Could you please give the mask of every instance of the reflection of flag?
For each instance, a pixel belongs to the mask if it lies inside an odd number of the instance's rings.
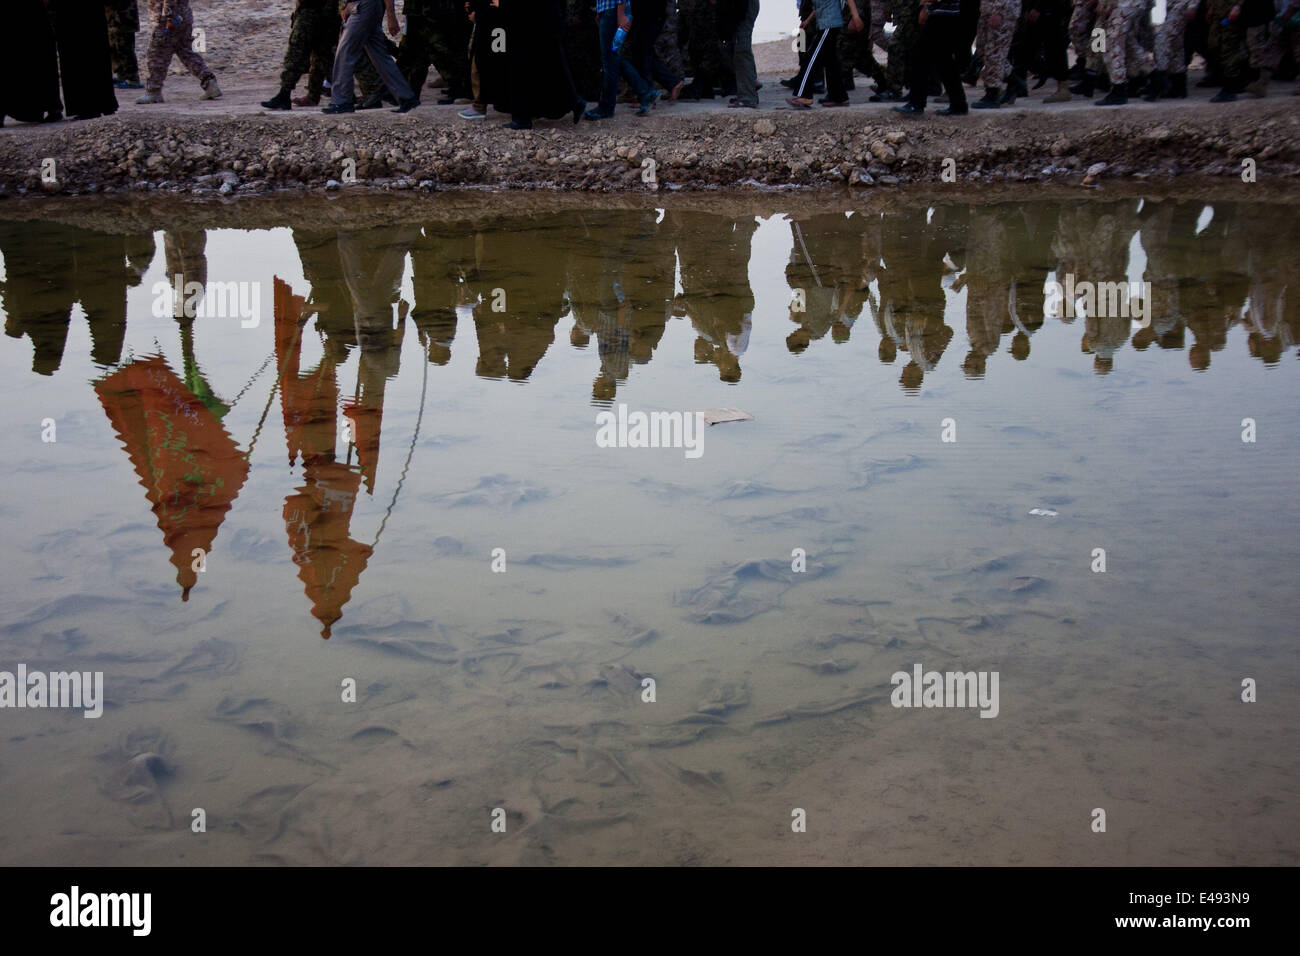
[[[356,435],[362,471],[336,460],[339,396],[334,362],[327,357],[321,366],[304,374],[301,370],[302,297],[294,296],[289,286],[277,278],[274,283],[274,317],[277,360],[281,371],[281,401],[291,465],[301,456],[306,483],[285,499],[283,518],[299,577],[312,604],[312,613],[323,625],[321,636],[328,639],[372,553],[372,548],[350,538],[350,524],[364,470],[372,490],[379,439],[379,417],[363,407],[351,406],[346,411]]]
[[[321,636],[328,639],[332,624],[342,617],[342,611],[367,564],[373,548],[350,538],[350,523],[362,475],[338,461],[306,465],[306,484],[286,498],[283,514],[299,577],[313,605],[311,613],[323,623]]]
[[[196,547],[208,554],[221,524],[247,478],[249,464],[219,421],[158,355],[135,361],[94,383],[95,390],[141,481],[177,571],[184,601],[198,578],[192,567]]]

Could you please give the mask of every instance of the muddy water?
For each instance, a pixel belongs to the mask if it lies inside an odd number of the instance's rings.
[[[559,208],[412,223],[371,217],[328,227],[290,215],[268,228],[134,228],[0,220],[6,340],[1,342],[0,669],[103,671],[106,703],[98,720],[69,709],[0,709],[0,854],[7,863],[1297,863],[1298,851],[1297,481],[1300,206],[1138,199],[829,209],[786,196],[751,214],[734,207]],[[598,446],[598,413],[744,409],[754,420],[706,427],[700,450]],[[892,674],[923,670],[998,672],[999,710],[891,706]],[[1149,282],[1126,316],[1080,299],[1080,315],[1056,316],[1049,282]]]

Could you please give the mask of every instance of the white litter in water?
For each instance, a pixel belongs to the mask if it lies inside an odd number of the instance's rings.
[[[703,411],[704,421],[711,426],[721,423],[747,421],[754,421],[754,416],[742,410],[734,408],[723,408]]]
[[[1058,512],[1053,510],[1040,508],[1036,508],[1029,511],[1028,514],[1034,516],[1054,517],[1058,516]]]

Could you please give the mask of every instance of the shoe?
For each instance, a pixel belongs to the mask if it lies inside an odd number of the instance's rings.
[[[957,107],[955,108],[950,106],[936,111],[936,115],[947,117],[958,116],[964,116],[969,114],[969,107]]]
[[[1069,87],[1069,93],[1081,96],[1085,98],[1090,98],[1093,94],[1096,88],[1098,76],[1094,71],[1085,70],[1082,79],[1076,84]]]
[[[293,98],[291,102],[293,106],[304,107],[317,107],[320,103],[320,94],[314,95],[310,93],[306,93],[298,97]]]
[[[993,109],[998,108],[1001,104],[1001,96],[998,87],[986,87],[986,91],[984,97],[970,105],[977,109]]]
[[[758,108],[757,104],[748,104],[737,101],[735,102],[729,103],[729,108],[746,109],[756,109]],[[639,112],[638,112],[638,115],[645,115]]]
[[[797,77],[780,80],[780,84],[788,89],[792,90],[796,88],[798,80],[798,77]]]
[[[886,89],[869,97],[869,102],[899,102],[905,98],[897,91]]]
[[[1029,90],[1026,81],[1017,74],[1013,72],[1007,79],[1007,91],[1015,96],[1020,96],[1029,97]],[[1012,102],[1015,102],[1013,97]]]
[[[119,79],[114,82],[115,87],[119,89],[135,90],[144,88],[142,84],[136,81],[123,80]]]
[[[1127,83],[1114,83],[1106,96],[1101,99],[1096,101],[1094,105],[1099,106],[1107,106],[1124,105],[1128,103],[1127,87]]]
[[[331,115],[350,114],[355,112],[356,108],[354,104],[336,104],[332,103],[320,111],[324,114]]]
[[[1071,93],[1065,82],[1057,80],[1055,91],[1044,98],[1044,103],[1052,104],[1050,103],[1066,102],[1071,99]]]
[[[286,111],[292,109],[292,103],[289,92],[283,89],[272,98],[260,104],[264,109]]]
[[[401,114],[405,114],[420,106],[420,99],[417,97],[413,97],[404,100],[394,109],[390,112]]]
[[[222,92],[215,77],[213,77],[206,82],[202,87],[203,91],[202,100],[214,100],[222,97]]]
[[[1264,98],[1267,94],[1267,89],[1271,76],[1272,71],[1270,69],[1261,67],[1259,70],[1259,77],[1253,82],[1245,87],[1245,92],[1255,98]]]
[[[440,97],[436,100],[436,105],[454,105],[459,97],[449,92],[448,93]]]
[[[998,102],[998,106],[1007,106],[1014,105],[1019,95],[1014,87],[1009,85]]]
[[[583,114],[585,119],[589,121],[597,121],[611,119],[615,115],[611,112],[607,113],[603,112],[598,109],[589,109]]]
[[[383,95],[379,93],[370,95],[355,106],[356,110],[375,110],[383,107]]]
[[[471,106],[458,112],[458,117],[467,120],[484,120],[487,115]]]
[[[827,98],[823,98],[820,102],[823,107],[834,108],[843,107],[847,107],[851,105],[850,100],[846,99],[840,102],[832,101]]]
[[[147,92],[136,100],[136,103],[142,105],[163,103],[164,99],[161,92]]]
[[[645,117],[658,101],[660,94],[658,90],[652,90],[641,98],[639,107],[634,115]]]
[[[1225,85],[1218,94],[1211,98],[1210,102],[1215,103],[1224,103],[1235,102],[1237,98],[1235,91]]]
[[[785,100],[791,107],[797,110],[807,110],[811,109],[811,103],[807,102],[796,97],[789,97]]]
[[[1044,86],[1049,78],[1045,75],[1039,75],[1032,89],[1036,91]]]
[[[520,123],[511,119],[511,121],[501,124],[502,128],[514,130],[530,130],[534,128],[531,122],[525,123]]]
[[[1148,90],[1142,98],[1148,102],[1156,102],[1168,93],[1171,85],[1167,74],[1162,70],[1156,70],[1151,76],[1148,86]]]
[[[921,117],[925,112],[923,107],[919,108],[909,102],[899,106],[893,107],[893,111],[906,116],[915,117]]]

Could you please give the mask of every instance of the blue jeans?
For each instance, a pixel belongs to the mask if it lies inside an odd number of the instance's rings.
[[[618,28],[617,10],[612,10],[599,14],[599,40],[601,45],[603,80],[602,95],[598,105],[598,112],[611,115],[615,109],[620,76],[626,78],[639,99],[644,100],[653,90],[636,69],[622,54],[627,44],[617,52],[613,51],[613,41]]]

